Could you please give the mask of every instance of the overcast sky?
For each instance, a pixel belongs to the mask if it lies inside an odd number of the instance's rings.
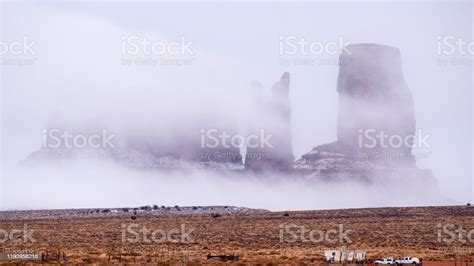
[[[327,63],[338,59],[336,55],[325,53],[316,58],[327,62],[322,65],[297,65],[284,63],[287,57],[280,55],[281,37],[293,36],[314,42],[375,43],[398,47],[401,52],[404,76],[414,96],[417,127],[430,135],[431,149],[420,151],[428,155],[417,161],[419,167],[433,170],[444,196],[462,203],[473,200],[472,157],[472,98],[473,54],[463,55],[458,51],[448,57],[438,55],[438,37],[452,36],[473,43],[472,3],[430,2],[402,3],[366,2],[337,3],[151,3],[102,2],[98,3],[55,4],[3,3],[1,17],[1,39],[7,42],[21,40],[25,36],[35,43],[36,55],[26,58],[36,58],[31,66],[2,66],[2,120],[3,124],[2,159],[4,166],[15,164],[39,148],[43,128],[56,119],[80,124],[96,118],[117,120],[120,125],[132,127],[141,119],[151,124],[154,116],[143,115],[142,110],[152,110],[173,117],[173,104],[164,99],[189,95],[205,104],[210,96],[198,89],[208,84],[238,98],[248,87],[251,80],[259,80],[267,90],[286,71],[291,73],[292,126],[294,151],[297,158],[315,146],[336,140],[337,97],[336,84],[338,69],[337,64]],[[141,35],[152,40],[175,41],[184,36],[190,43],[195,55],[190,66],[122,66],[121,37]],[[136,95],[136,105],[127,107],[127,113],[120,104],[132,94]],[[164,97],[160,91],[160,87],[168,87]],[[454,65],[451,60],[464,60],[462,64]],[[10,178],[4,171],[3,179]]]

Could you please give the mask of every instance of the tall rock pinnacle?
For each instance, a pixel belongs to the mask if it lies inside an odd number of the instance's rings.
[[[412,95],[404,79],[402,72],[400,51],[396,48],[374,44],[356,44],[347,46],[347,51],[340,56],[340,68],[337,85],[337,90],[339,94],[339,111],[338,116],[337,139],[340,144],[349,148],[357,156],[372,155],[376,154],[382,158],[398,159],[412,161],[411,146],[403,144],[399,147],[398,139],[404,139],[415,134],[415,128],[414,105]],[[384,134],[388,137],[382,142],[379,138],[374,146],[373,138],[379,134]],[[389,143],[389,139],[393,136],[395,143]]]
[[[269,170],[284,171],[290,169],[294,159],[292,148],[291,129],[291,106],[289,96],[290,75],[286,71],[277,83],[274,84],[271,89],[272,97],[271,101],[263,107],[263,119],[259,120],[262,121],[258,130],[264,130],[265,136],[270,136],[269,141],[270,146],[261,146],[254,148],[247,148],[247,152],[245,166],[248,169],[260,171],[263,170]],[[254,122],[252,125],[251,134],[256,134],[257,128]]]

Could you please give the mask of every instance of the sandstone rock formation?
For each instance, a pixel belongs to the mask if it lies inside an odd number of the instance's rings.
[[[261,130],[264,130],[264,134],[271,137],[269,140],[270,145],[261,146],[253,148],[248,148],[245,163],[246,169],[261,171],[269,170],[278,171],[286,171],[290,169],[294,159],[292,148],[291,125],[291,106],[289,96],[290,75],[287,71],[281,77],[279,82],[275,83],[271,89],[272,97],[271,101],[265,105],[262,111],[263,117],[257,116],[257,124],[254,119],[251,126],[250,134],[254,134],[261,135]],[[260,101],[257,96],[256,102]],[[256,88],[256,90],[261,90],[261,88]]]
[[[131,130],[114,135],[113,141],[114,147],[96,148],[79,148],[73,147],[69,148],[63,147],[57,148],[43,147],[29,155],[23,162],[28,163],[41,163],[86,160],[96,160],[114,162],[130,167],[139,168],[181,169],[196,168],[227,169],[232,170],[243,169],[242,157],[239,148],[231,145],[224,147],[220,141],[217,146],[207,147],[208,142],[202,143],[202,136],[211,129],[211,136],[216,136],[224,131],[230,135],[238,134],[237,122],[215,113],[207,114],[193,114],[199,117],[193,122],[184,123],[181,127],[160,128],[160,132],[136,131]],[[90,135],[85,131],[78,131],[74,133],[88,136],[101,130],[92,130]]]
[[[392,136],[397,136],[395,140],[402,139],[411,140],[415,133],[415,123],[413,98],[403,77],[401,66],[401,56],[397,48],[374,44],[356,44],[346,47],[350,53],[344,52],[340,57],[340,69],[337,84],[337,91],[339,95],[339,107],[337,131],[337,141],[315,147],[294,164],[294,168],[304,173],[309,178],[328,180],[346,180],[360,182],[392,184],[406,184],[423,183],[427,189],[424,193],[439,194],[437,182],[430,170],[423,170],[416,167],[411,145],[399,145],[398,141],[391,143],[387,140]],[[376,136],[383,132],[386,136],[383,142]]]
[[[412,147],[403,144],[400,148],[393,138],[395,145],[388,145],[388,139],[383,144],[380,140],[372,148],[372,143],[364,135],[374,136],[382,132],[388,136],[399,136],[404,139],[415,134],[415,128],[414,105],[412,95],[404,79],[402,72],[400,51],[396,48],[373,44],[358,44],[347,47],[351,54],[343,53],[340,59],[341,63],[337,87],[339,95],[338,137],[338,142],[356,152],[355,156],[359,156],[381,154],[381,158],[374,157],[373,159],[405,160],[413,161],[411,154]]]
[[[340,55],[340,67],[336,90],[339,94],[339,108],[337,130],[337,141],[333,143],[319,146],[309,153],[302,157],[306,159],[315,159],[345,156],[355,160],[370,160],[413,164],[412,147],[398,141],[406,139],[409,145],[415,133],[414,103],[411,93],[403,77],[400,52],[397,48],[374,44],[356,44],[347,46],[347,51]],[[392,136],[393,143],[388,142]],[[381,133],[383,140],[378,137]]]

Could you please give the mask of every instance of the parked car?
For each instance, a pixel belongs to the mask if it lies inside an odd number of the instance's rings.
[[[396,263],[399,264],[417,264],[421,263],[421,260],[415,257],[401,257],[401,258],[396,260]]]
[[[376,264],[396,264],[395,259],[391,257],[387,258],[384,258],[378,259],[373,262]]]

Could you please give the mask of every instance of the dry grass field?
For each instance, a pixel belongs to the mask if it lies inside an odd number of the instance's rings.
[[[472,261],[474,257],[474,208],[466,206],[449,207],[385,208],[332,210],[316,211],[239,213],[218,215],[206,214],[172,214],[155,215],[139,214],[132,218],[132,214],[128,215],[107,217],[47,218],[21,218],[9,219],[10,214],[0,214],[0,228],[5,232],[26,228],[33,231],[32,236],[34,240],[18,243],[13,239],[3,240],[3,252],[28,251],[40,253],[40,260],[27,262],[74,263],[136,263],[140,262],[163,263],[178,262],[219,263],[223,261],[239,263],[324,263],[324,249],[345,246],[351,249],[366,250],[368,263],[379,257],[415,256],[423,259],[424,264],[430,265],[473,265],[474,263],[459,264],[459,261]],[[22,262],[4,259],[0,262]],[[340,235],[341,225],[346,235]]]

